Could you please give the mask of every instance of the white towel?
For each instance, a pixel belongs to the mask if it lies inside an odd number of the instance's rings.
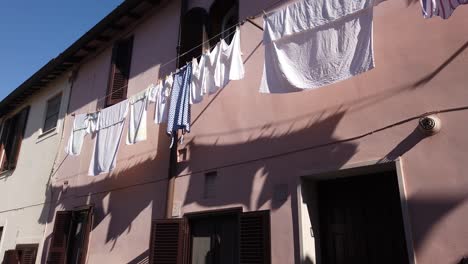
[[[136,143],[142,141],[146,140],[147,136],[147,115],[148,93],[149,89],[146,89],[134,95],[129,99],[130,115],[128,125],[129,123],[126,142],[128,146]]]
[[[351,1],[333,0],[302,0],[268,15],[264,20],[264,34],[265,56],[264,68],[260,92],[265,93],[284,93],[316,88],[343,80],[374,68],[374,62],[372,42],[372,19],[373,11],[372,0],[355,0]]]
[[[86,134],[86,132],[88,125],[87,118],[87,114],[79,114],[75,116],[73,124],[66,149],[65,148],[66,153],[72,156],[76,156],[80,154],[82,147],[84,138]]]
[[[217,57],[216,67],[214,76],[215,82],[216,87],[221,88],[225,87],[228,84],[229,80],[239,80],[244,78],[244,67],[242,59],[242,54],[240,46],[240,30],[237,26],[236,31],[230,44],[228,45],[223,38],[220,43],[220,50]]]
[[[164,81],[159,81],[157,85],[152,85],[152,88],[150,90],[149,100],[155,103],[155,112],[154,121],[156,124],[167,123],[168,108],[169,104],[168,99],[173,82],[173,77],[171,73]]]
[[[95,141],[94,148],[89,168],[88,175],[93,176],[110,172],[116,165],[117,155],[123,131],[125,120],[128,110],[128,99],[119,103],[104,109],[100,111],[98,129]]]
[[[196,58],[193,58],[192,63],[192,75],[191,79],[190,100],[190,104],[196,104],[200,103],[203,99],[202,84],[203,86],[203,73],[205,65],[205,56],[201,56],[200,61],[199,63]]]
[[[205,94],[211,94],[215,93],[218,89],[215,84],[214,74],[215,74],[216,67],[220,50],[220,42],[218,42],[218,44],[214,47],[212,51],[202,55],[203,56],[205,56],[204,60],[204,69],[202,75],[203,73],[202,93]]]

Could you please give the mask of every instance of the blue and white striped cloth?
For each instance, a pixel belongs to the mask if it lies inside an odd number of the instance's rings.
[[[422,9],[424,18],[430,18],[434,16],[439,16],[444,19],[448,19],[459,5],[463,5],[468,4],[468,0],[420,0],[421,2]]]
[[[190,132],[190,123],[191,119],[190,104],[190,91],[191,83],[192,67],[191,62],[174,74],[174,80],[171,94],[169,111],[168,116],[167,134],[172,137],[172,141],[171,146],[172,147],[174,138],[177,134],[177,130],[182,130],[183,134]]]

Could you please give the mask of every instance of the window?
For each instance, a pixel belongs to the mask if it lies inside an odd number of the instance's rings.
[[[16,166],[17,161],[26,126],[29,111],[29,107],[26,107],[18,113],[12,117],[8,119],[3,122],[1,135],[0,140],[1,145],[0,146],[1,156],[0,167],[0,171],[13,170]]]
[[[270,230],[269,211],[243,212],[226,212],[203,214],[191,216],[180,219],[174,219],[154,220],[152,224],[150,244],[150,264],[163,263],[219,264],[244,263],[254,263],[265,264],[270,263]]]
[[[61,94],[59,94],[48,100],[47,103],[45,118],[42,131],[45,132],[52,130],[56,128],[59,115],[60,108],[61,102]]]
[[[57,211],[55,222],[47,263],[53,264],[77,263],[75,264],[85,263],[89,234],[91,230],[92,216],[92,209],[84,209],[86,210],[68,211]]]
[[[32,244],[28,245],[17,245],[16,249],[14,250],[7,250],[5,253],[3,261],[4,264],[34,264],[36,261],[38,246],[37,244]]]
[[[206,50],[213,47],[223,38],[229,44],[235,31],[235,26],[238,22],[238,0],[216,0],[208,8],[205,6],[197,6],[197,1],[193,0],[186,0],[186,6],[190,6],[190,9],[185,11],[181,23],[181,41],[180,54],[185,54],[179,58],[179,64],[181,65],[192,60],[192,58],[197,58]],[[207,43],[203,43],[209,40],[211,40]]]
[[[114,45],[112,54],[111,69],[109,83],[108,94],[106,102],[106,106],[110,106],[115,104],[126,99],[127,93],[128,83],[130,75],[131,60],[132,56],[133,42],[133,37],[129,37],[129,38],[119,41]]]

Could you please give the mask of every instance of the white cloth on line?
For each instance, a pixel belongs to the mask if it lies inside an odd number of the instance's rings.
[[[73,124],[66,149],[65,148],[66,153],[72,156],[76,156],[80,154],[81,152],[82,147],[84,138],[86,134],[86,132],[88,125],[87,118],[87,114],[77,114],[79,115],[75,115]]]
[[[89,168],[88,175],[93,176],[110,172],[116,165],[117,155],[123,131],[125,121],[128,111],[128,100],[126,100],[101,110],[98,120],[98,129],[95,141],[94,148]]]
[[[166,123],[167,121],[169,102],[168,98],[173,84],[173,77],[171,73],[164,81],[159,81],[157,85],[153,85],[150,92],[149,100],[155,103],[155,111],[154,122],[157,124]]]
[[[464,5],[468,4],[468,0],[420,0],[424,18],[430,18],[434,16],[438,16],[442,18],[443,19],[448,19],[459,5]]]
[[[230,80],[238,80],[243,79],[245,74],[240,43],[240,31],[239,27],[236,27],[236,31],[230,44],[227,44],[223,38],[220,42],[220,50],[218,54],[216,65],[215,74],[214,73],[215,83],[216,87],[221,88],[225,87]]]
[[[266,93],[281,93],[294,92],[321,87],[330,84],[349,78],[374,68],[374,60],[372,42],[372,32],[373,4],[372,0],[355,0],[351,1],[333,0],[301,0],[266,16],[264,20],[264,29],[265,59],[262,79],[259,92]]]
[[[200,103],[203,99],[202,85],[203,83],[203,74],[205,62],[205,56],[202,55],[199,63],[196,58],[193,58],[192,63],[192,75],[191,79],[190,100],[190,104],[196,104]]]
[[[215,82],[214,76],[216,68],[216,63],[217,63],[220,50],[220,42],[218,42],[211,52],[206,52],[208,53],[201,55],[206,57],[204,59],[204,64],[202,76],[203,76],[202,87],[202,93],[205,94],[211,94],[215,93],[218,89],[218,87],[216,87]]]
[[[127,145],[131,145],[136,143],[142,141],[146,140],[147,136],[147,116],[148,94],[149,89],[145,89],[129,98],[129,103],[130,113],[128,125],[127,139],[126,141]]]

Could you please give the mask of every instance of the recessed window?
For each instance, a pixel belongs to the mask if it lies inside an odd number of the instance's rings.
[[[243,212],[221,212],[204,213],[178,218],[156,220],[152,221],[149,263],[182,263],[186,260],[192,260],[188,263],[211,264],[258,263],[270,263],[270,216],[269,211]]]
[[[23,139],[29,112],[29,107],[26,107],[12,117],[5,120],[2,125],[2,130],[0,140],[0,158],[1,156],[0,165],[0,171],[13,170],[16,166],[17,160],[19,155],[21,144]]]
[[[192,60],[192,58],[198,58],[204,51],[214,47],[221,39],[225,39],[228,44],[229,44],[236,29],[235,27],[238,22],[238,0],[216,0],[209,6],[197,4],[197,0],[185,0],[189,9],[184,11],[181,30],[181,44],[179,64],[182,65]]]
[[[109,85],[106,103],[106,106],[110,106],[120,102],[126,99],[127,95],[128,83],[130,76],[130,71],[132,54],[133,44],[133,37],[130,37],[119,41],[114,44],[112,55],[111,67],[111,71],[109,81]]]
[[[47,101],[47,105],[44,123],[43,126],[43,132],[46,132],[52,130],[56,128],[60,110],[61,100],[61,94],[60,94],[56,96],[55,96]]]

